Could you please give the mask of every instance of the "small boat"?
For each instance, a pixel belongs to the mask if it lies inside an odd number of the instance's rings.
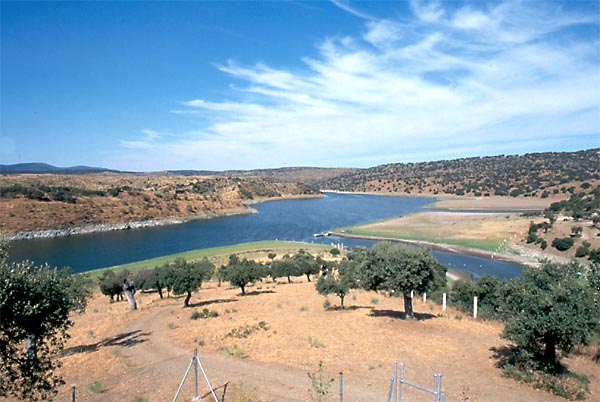
[[[330,233],[328,232],[322,232],[320,233],[316,233],[312,235],[315,237],[325,237],[330,235]]]

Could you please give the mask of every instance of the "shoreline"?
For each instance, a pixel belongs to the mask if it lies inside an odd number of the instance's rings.
[[[319,198],[323,197],[323,193],[313,195],[295,195],[272,198],[259,198],[243,202],[246,208],[239,208],[231,209],[215,212],[208,212],[198,215],[133,221],[114,223],[102,223],[94,224],[78,227],[60,228],[31,231],[25,231],[9,232],[4,234],[4,240],[11,241],[54,238],[60,237],[125,230],[153,227],[180,224],[200,220],[209,220],[224,217],[253,214],[259,213],[250,205],[274,201],[300,199]]]
[[[4,237],[7,241],[30,240],[34,239],[53,238],[77,235],[116,231],[180,224],[198,220],[207,220],[231,216],[254,214],[259,212],[249,206],[247,209],[235,209],[190,216],[158,219],[154,219],[139,221],[133,221],[117,223],[106,223],[94,224],[81,227],[50,229],[35,231],[29,231],[13,232],[5,234]]]
[[[492,252],[478,249],[441,243],[436,243],[427,241],[396,238],[377,236],[359,235],[355,235],[347,233],[335,232],[331,231],[329,235],[338,237],[347,238],[396,242],[425,247],[434,250],[466,255],[477,257],[514,263],[535,267],[539,265],[538,262],[522,256],[515,256],[503,253]]]

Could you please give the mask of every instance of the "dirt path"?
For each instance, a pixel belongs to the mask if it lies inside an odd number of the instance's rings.
[[[394,359],[407,363],[408,379],[427,387],[432,387],[432,373],[439,372],[444,375],[442,384],[448,400],[491,401],[558,401],[562,399],[504,378],[496,367],[493,350],[506,344],[497,337],[502,327],[497,323],[472,320],[454,311],[442,316],[439,305],[415,300],[415,311],[421,318],[417,321],[399,320],[398,299],[361,291],[354,293],[347,299],[347,310],[323,309],[324,298],[316,294],[313,284],[297,278],[295,283],[265,283],[252,287],[249,295],[241,296],[238,289],[208,283],[191,299],[195,307],[183,308],[181,298],[160,299],[154,294],[139,294],[139,311],[129,312],[126,303],[109,303],[106,297],[98,295],[92,299],[85,314],[76,317],[62,371],[66,382],[56,401],[70,401],[70,385],[77,385],[77,401],[163,402],[172,400],[192,357],[194,347],[198,347],[200,359],[219,399],[228,383],[226,402],[249,400],[254,402],[279,401],[290,402],[307,401],[310,384],[307,372],[316,370],[320,359],[324,364],[326,377],[336,379],[331,387],[329,401],[338,400],[338,370],[344,370],[344,401],[386,401]],[[597,366],[589,364],[586,356],[568,360],[578,371],[587,373],[593,384],[600,376]],[[247,336],[231,338],[226,335],[234,328],[247,328],[264,321],[268,329],[255,330]],[[189,401],[194,394],[193,372],[177,401]],[[193,311],[205,309],[219,313],[217,317],[194,320],[190,318]],[[202,401],[212,401],[200,372],[199,395],[205,395]],[[246,358],[230,357],[220,351],[226,348],[238,348]],[[103,391],[90,391],[90,384],[98,382]],[[246,399],[236,398],[236,393],[244,395]],[[592,392],[599,392],[592,384]],[[331,298],[333,306],[338,300]]]
[[[127,328],[123,328],[127,334],[140,334],[144,341],[137,342],[126,351],[124,357],[129,362],[126,372],[107,381],[108,391],[98,395],[86,395],[80,393],[77,401],[100,401],[127,400],[141,394],[150,401],[171,401],[190,363],[193,352],[174,344],[162,322],[181,308],[179,301],[156,308],[142,309],[138,317],[127,324]],[[254,396],[273,401],[295,402],[306,400],[309,384],[307,371],[289,366],[224,356],[218,353],[200,351],[199,358],[219,399],[222,397],[225,384],[229,384],[230,395],[238,388],[248,396]],[[374,392],[364,392],[372,386],[371,382],[363,384],[352,382],[346,384],[345,399],[349,401],[365,401],[375,399]],[[190,370],[190,375],[178,400],[190,400],[183,395],[193,395],[194,374]],[[214,400],[199,369],[199,394],[205,396],[207,400]],[[385,394],[385,384],[380,384],[379,394]],[[337,378],[334,389],[337,391]],[[331,378],[335,375],[329,374]]]

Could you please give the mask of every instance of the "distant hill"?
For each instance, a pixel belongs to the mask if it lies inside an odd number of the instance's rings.
[[[120,172],[118,171],[105,168],[84,166],[64,167],[58,167],[44,163],[19,163],[21,164],[4,165],[0,165],[0,174],[46,174],[50,173],[57,174],[83,174],[90,173],[113,172]]]
[[[176,175],[193,176],[210,176],[233,177],[255,177],[288,182],[303,182],[309,184],[313,184],[337,177],[345,173],[354,171],[357,169],[347,168],[330,168],[308,167],[282,167],[284,168],[265,169],[243,170],[210,171],[204,170],[178,170],[168,171],[168,173]]]
[[[573,192],[581,183],[600,181],[600,148],[574,152],[552,152],[517,155],[466,158],[418,163],[399,163],[387,164],[365,169],[354,169],[340,175],[316,183],[320,188],[342,191],[400,193],[413,194],[448,194],[478,196],[536,196],[545,198],[551,194]]]

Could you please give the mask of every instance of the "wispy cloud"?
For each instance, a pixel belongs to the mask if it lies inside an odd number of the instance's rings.
[[[353,36],[324,38],[318,48],[318,57],[301,57],[302,66],[291,71],[266,64],[240,65],[230,61],[216,68],[238,82],[230,93],[231,99],[214,101],[200,98],[184,102],[175,113],[196,115],[204,129],[185,133],[170,141],[160,141],[156,132],[144,131],[142,140],[121,142],[124,147],[160,153],[163,161],[177,167],[224,169],[299,165],[342,166],[366,166],[388,162],[441,159],[471,155],[535,151],[583,140],[582,147],[599,144],[589,135],[598,133],[600,125],[600,84],[599,39],[581,34],[578,30],[599,26],[596,14],[557,8],[554,3],[510,1],[489,4],[478,2],[459,8],[444,8],[444,3],[416,1],[411,2],[412,17],[402,19],[376,18],[342,1],[333,1],[338,7],[365,20],[364,30]]]

